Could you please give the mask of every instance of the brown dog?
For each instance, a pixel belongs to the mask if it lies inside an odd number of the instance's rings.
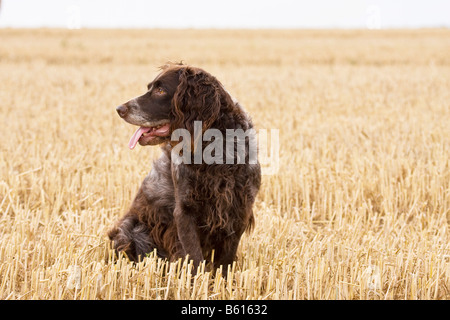
[[[201,132],[211,129],[226,136],[228,129],[237,129],[248,130],[253,128],[252,122],[242,108],[228,93],[217,79],[201,69],[179,64],[171,64],[161,67],[162,71],[148,86],[148,90],[145,94],[117,107],[117,111],[124,120],[139,127],[130,140],[129,147],[134,148],[138,142],[141,146],[162,144],[163,154],[154,163],[152,170],[144,180],[129,210],[108,234],[116,250],[125,252],[128,257],[135,261],[156,249],[159,256],[174,260],[187,255],[194,261],[194,267],[204,260],[209,260],[214,249],[214,268],[224,264],[223,270],[226,274],[227,267],[235,258],[240,239],[245,230],[251,229],[254,223],[252,207],[261,182],[261,172],[259,163],[249,161],[250,146],[245,144],[244,153],[239,155],[236,147],[231,151],[231,160],[214,163],[196,163],[190,155],[182,163],[173,161],[173,151],[178,142],[170,140],[172,133],[177,129],[184,129],[194,135],[194,121],[201,121]],[[214,156],[230,156],[223,141],[222,152],[216,150]],[[211,142],[203,140],[197,150],[204,151]]]

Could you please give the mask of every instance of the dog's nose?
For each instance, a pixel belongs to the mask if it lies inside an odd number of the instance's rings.
[[[127,113],[128,112],[128,108],[124,105],[121,105],[117,107],[116,110],[118,112],[119,116],[123,118]]]

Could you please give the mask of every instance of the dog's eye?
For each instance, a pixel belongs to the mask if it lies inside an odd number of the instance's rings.
[[[166,92],[160,87],[158,87],[155,91],[156,94],[161,95],[165,94]]]

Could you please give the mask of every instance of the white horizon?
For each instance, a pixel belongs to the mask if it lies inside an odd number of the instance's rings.
[[[450,28],[450,1],[440,0],[431,0],[427,1],[413,0],[409,1],[403,0],[392,1],[388,0],[346,0],[336,1],[330,0],[304,1],[285,0],[271,1],[252,1],[229,0],[225,2],[216,2],[204,0],[167,0],[163,3],[152,0],[39,0],[3,0],[0,12],[0,28],[37,28],[41,27],[78,29],[83,28],[170,28],[182,29],[186,28],[243,29],[330,29],[334,28],[349,29],[432,28]]]

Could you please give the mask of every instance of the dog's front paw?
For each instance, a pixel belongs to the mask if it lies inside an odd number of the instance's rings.
[[[140,256],[142,259],[147,254],[153,251],[154,247],[155,247],[149,235],[149,230],[146,225],[138,221],[137,218],[131,217],[126,217],[120,221],[118,225],[113,228],[108,232],[108,236],[113,244],[113,248],[117,253],[121,252],[125,253],[128,258],[133,261],[138,261]]]

